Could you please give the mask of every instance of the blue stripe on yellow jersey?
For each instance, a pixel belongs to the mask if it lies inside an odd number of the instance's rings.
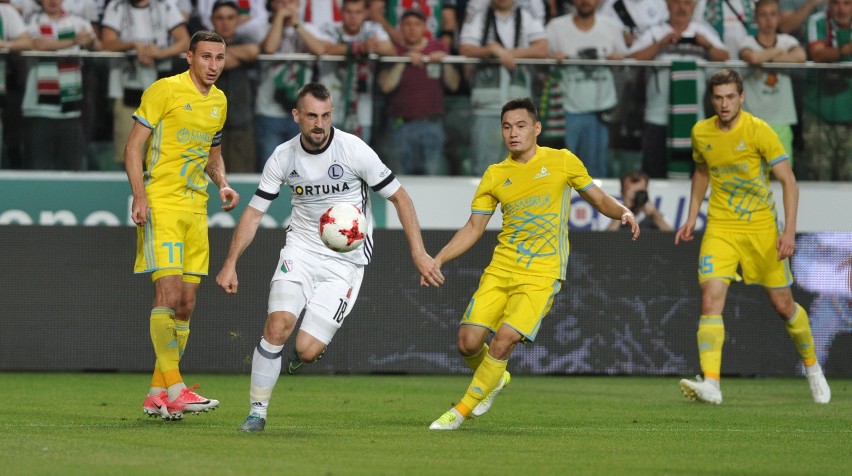
[[[145,160],[145,185],[150,205],[155,207],[206,213],[208,196],[207,191],[208,180],[205,174],[210,149],[214,136],[222,130],[227,114],[227,101],[223,92],[213,85],[206,96],[201,94],[187,72],[158,80],[144,92],[141,104],[132,117],[153,131],[147,145]]]
[[[574,154],[564,149],[559,150],[538,146],[534,157],[523,165],[509,158],[488,168],[484,174],[474,197],[471,209],[473,213],[492,214],[499,202],[503,218],[502,227],[490,266],[517,273],[565,279],[569,251],[568,230],[571,196],[571,189],[586,190],[594,185],[584,165]]]

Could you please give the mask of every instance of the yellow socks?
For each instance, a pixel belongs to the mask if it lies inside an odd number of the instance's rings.
[[[792,318],[786,322],[786,328],[800,355],[805,366],[811,366],[817,361],[811,329],[807,312],[797,303],[795,304],[796,310]]]
[[[182,321],[175,319],[175,330],[176,338],[178,345],[180,359],[184,355],[187,344],[190,331],[189,325],[189,321]]]
[[[163,307],[157,307],[151,310],[150,323],[150,333],[157,361],[157,366],[162,374],[164,386],[170,387],[183,382],[179,371],[180,351],[176,333],[176,322],[174,318],[174,310]]]
[[[465,419],[475,407],[497,386],[507,367],[508,360],[499,360],[495,359],[486,353],[481,363],[476,370],[471,383],[462,399],[462,401],[454,407]]]
[[[483,343],[483,345],[477,353],[471,356],[462,356],[467,366],[473,370],[476,371],[480,365],[487,354],[489,347],[487,343]]]
[[[189,321],[183,321],[175,320],[175,335],[178,345],[180,359],[184,355],[189,335]],[[150,387],[150,394],[157,394],[168,386],[165,381],[165,378],[159,367],[159,359],[155,363],[155,364]]]
[[[721,368],[722,352],[725,336],[723,320],[721,315],[701,315],[698,328],[697,337],[701,369],[705,378],[720,380]]]
[[[149,395],[155,395],[159,393],[167,387],[164,376],[160,370],[158,361],[155,361],[155,365],[151,381]]]

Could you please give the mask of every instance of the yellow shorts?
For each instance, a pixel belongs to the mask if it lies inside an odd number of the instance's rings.
[[[774,229],[755,233],[711,230],[704,234],[700,250],[698,271],[699,283],[712,279],[720,279],[728,282],[740,280],[736,268],[741,267],[743,281],[747,284],[758,284],[770,288],[789,287],[793,281],[788,259],[778,261],[777,248],[778,233]]]
[[[207,214],[159,208],[151,209],[146,225],[137,228],[137,251],[134,272],[139,273],[155,272],[157,276],[180,274],[186,275],[207,276],[209,261],[209,250]]]
[[[501,325],[508,325],[522,335],[526,341],[534,341],[543,319],[551,308],[554,298],[561,288],[562,281],[554,278],[518,274],[488,266],[484,271],[477,290],[472,297],[460,323],[475,325],[487,328],[495,333]]]

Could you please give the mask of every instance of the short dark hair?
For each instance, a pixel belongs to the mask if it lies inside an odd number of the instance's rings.
[[[534,102],[529,98],[514,98],[505,103],[501,111],[501,120],[505,113],[511,111],[519,109],[523,109],[529,112],[532,117],[534,122],[539,122],[538,112]]]
[[[225,6],[233,8],[235,11],[239,12],[239,8],[235,0],[216,0],[212,8],[211,12],[211,16],[220,8]]]
[[[298,92],[296,100],[297,108],[303,97],[310,95],[316,99],[323,101],[331,99],[331,93],[325,85],[317,82],[310,82],[301,87]]]
[[[426,19],[425,15],[421,9],[417,8],[412,8],[404,11],[400,18],[400,22],[411,16],[415,17],[421,20],[421,21],[425,21]]]
[[[715,72],[709,79],[709,88],[711,95],[716,86],[727,84],[735,84],[738,93],[743,93],[743,80],[741,75],[736,71],[728,68],[724,68]]]
[[[780,7],[779,2],[778,0],[758,0],[755,5],[754,8],[755,13],[758,9],[758,8],[769,5],[775,5]]]
[[[198,43],[206,41],[212,42],[216,42],[221,43],[224,47],[225,43],[223,38],[217,33],[205,30],[200,30],[193,34],[190,41],[189,50],[194,53],[198,44]]]
[[[628,181],[634,183],[644,180],[646,184],[649,183],[649,175],[642,171],[635,170],[623,173],[620,178],[621,187],[624,188],[624,184]]]

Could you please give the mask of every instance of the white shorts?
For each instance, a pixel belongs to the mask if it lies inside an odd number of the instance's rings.
[[[364,274],[364,267],[328,256],[313,254],[291,247],[286,247],[281,250],[276,270],[271,280],[268,304],[268,313],[277,312],[289,312],[298,317],[305,310],[300,329],[328,345],[356,302]]]

